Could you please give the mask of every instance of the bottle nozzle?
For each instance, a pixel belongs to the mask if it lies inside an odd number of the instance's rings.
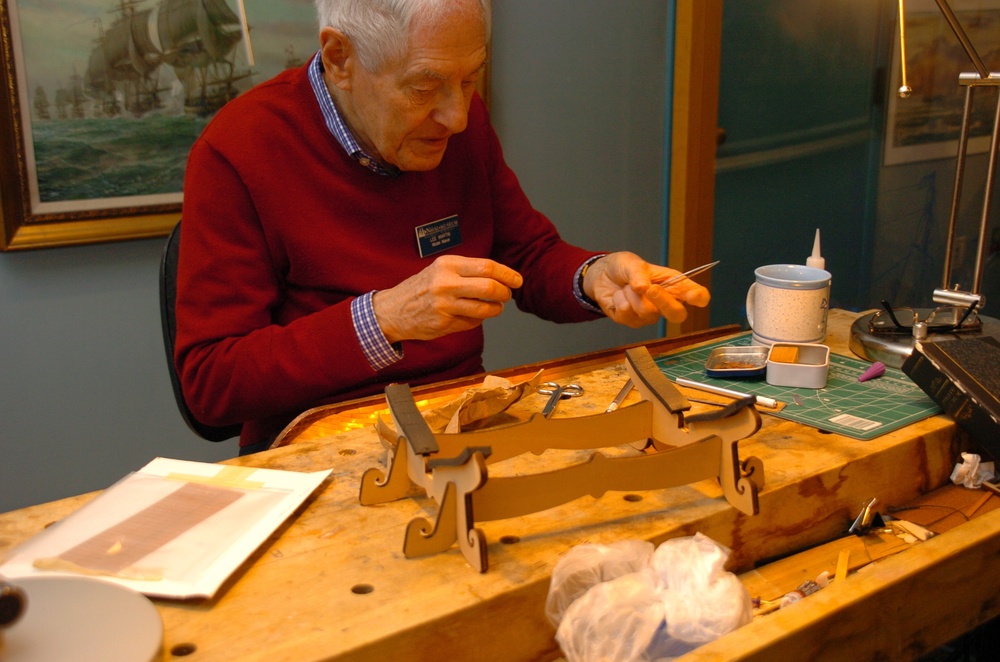
[[[820,230],[817,228],[812,250],[812,254],[807,258],[806,263],[807,266],[813,267],[821,269],[825,269],[825,259],[821,256],[820,239]]]

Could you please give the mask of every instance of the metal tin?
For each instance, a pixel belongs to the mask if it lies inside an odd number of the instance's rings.
[[[824,345],[811,343],[776,343],[769,348],[772,353],[781,348],[790,347],[798,348],[798,356],[794,363],[772,360],[769,354],[766,365],[766,380],[769,385],[819,389],[826,387],[828,377],[830,349]]]
[[[728,378],[738,378],[759,377],[764,375],[766,371],[766,364],[769,348],[765,346],[730,346],[713,349],[705,364],[706,374],[711,377]]]

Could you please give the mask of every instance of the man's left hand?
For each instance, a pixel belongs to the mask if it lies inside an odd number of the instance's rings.
[[[626,252],[615,252],[607,255],[592,263],[585,274],[583,286],[584,292],[599,305],[607,317],[623,325],[636,328],[656,322],[662,317],[673,323],[683,322],[687,316],[687,305],[703,307],[710,302],[710,293],[706,288],[687,278],[666,287],[659,285],[682,273],[671,268],[650,264],[634,253]]]

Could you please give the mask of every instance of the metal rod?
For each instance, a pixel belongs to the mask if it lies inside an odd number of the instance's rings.
[[[908,84],[906,65],[905,19],[905,9],[904,0],[898,0],[898,15],[900,43],[900,63],[901,85],[898,90],[898,95],[902,98],[906,98],[910,96],[912,89]]]
[[[957,19],[954,12],[946,0],[935,0],[936,3],[970,59],[981,77],[987,79],[990,75],[990,71],[981,58]]]
[[[1000,98],[1000,92],[998,92],[997,108],[995,114],[990,146],[989,160],[985,185],[984,198],[980,224],[978,246],[973,279],[972,292],[976,294],[981,292],[982,279],[988,246],[987,237],[993,188],[997,170],[998,150],[1000,146]]]
[[[711,393],[737,399],[752,397],[758,405],[770,408],[778,408],[778,403],[775,399],[750,393],[746,393],[705,383],[699,382],[682,377],[678,377],[673,380],[680,385],[705,391]]]
[[[960,132],[958,142],[958,148],[954,187],[949,217],[944,258],[943,283],[942,289],[951,289],[953,245],[957,228],[957,222],[964,176],[973,99],[973,86],[967,86]]]

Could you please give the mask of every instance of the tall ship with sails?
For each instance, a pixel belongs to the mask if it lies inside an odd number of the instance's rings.
[[[223,0],[162,0],[148,5],[142,0],[118,0],[113,23],[107,28],[98,21],[98,36],[91,52],[86,75],[88,93],[96,101],[98,114],[111,117],[125,111],[138,116],[163,107],[162,95],[170,89],[161,87],[161,67],[170,67],[183,87],[185,112],[194,115],[210,115],[238,94],[236,82],[253,74],[248,70],[237,72],[235,61],[236,47],[243,38],[241,20]]]

